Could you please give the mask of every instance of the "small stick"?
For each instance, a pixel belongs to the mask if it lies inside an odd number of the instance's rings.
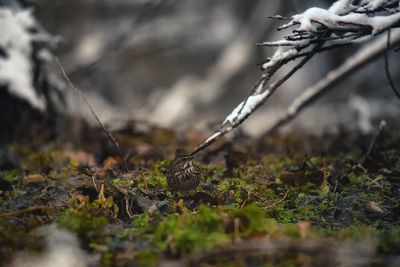
[[[142,171],[141,174],[141,175],[145,185],[146,192],[148,195],[149,191],[149,188],[147,182],[147,180]]]
[[[289,191],[290,190],[287,190],[284,195],[281,199],[271,204],[264,207],[265,208],[271,208],[281,203],[287,198]]]
[[[98,193],[99,192],[96,182],[95,178],[96,180],[95,175],[92,176],[92,181],[95,189]]]
[[[234,218],[234,229],[233,244],[239,244],[241,240],[240,235],[240,219],[238,218]]]
[[[266,17],[270,19],[285,20],[292,20],[292,19],[291,17],[287,17],[279,15],[275,15],[271,16]]]
[[[121,157],[123,169],[127,172],[128,171],[128,167],[124,157],[121,150],[118,142],[114,136],[109,132],[96,114],[94,110],[89,102],[86,97],[81,90],[78,89],[71,81],[67,75],[61,63],[58,58],[59,57],[54,57],[61,72],[63,76],[69,85],[82,99],[86,104],[95,118],[97,122],[101,127],[108,137],[113,144],[119,155]]]
[[[377,130],[373,136],[369,145],[368,149],[366,153],[361,160],[360,165],[363,165],[367,159],[370,155],[377,142],[378,139],[381,133],[386,126],[386,121],[382,120],[380,122]]]
[[[388,56],[390,48],[391,31],[389,28],[387,35],[387,47],[385,51],[385,57],[384,55],[385,63],[385,72],[390,86],[397,97],[400,101],[400,92],[396,87],[391,75],[389,67],[389,56]]]
[[[244,207],[248,200],[249,202],[250,199],[250,193],[251,195],[250,191],[247,191],[247,197],[242,203],[240,207],[240,209]]]
[[[100,186],[100,188],[98,192],[98,199],[102,201],[106,201],[106,198],[104,192],[105,194],[105,187],[104,183],[101,183]]]
[[[16,216],[29,212],[31,212],[39,210],[45,211],[49,212],[51,209],[50,207],[44,206],[35,206],[31,207],[19,210],[6,212],[2,213],[0,213],[0,218],[3,217],[9,217]]]
[[[128,200],[127,196],[125,196],[125,205],[126,213],[130,219],[133,218],[134,215],[131,213],[130,209],[129,198]]]

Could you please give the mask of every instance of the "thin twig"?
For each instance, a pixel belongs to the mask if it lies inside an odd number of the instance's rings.
[[[274,15],[272,16],[271,16],[266,17],[270,19],[285,20],[292,20],[292,17],[287,17],[279,15]]]
[[[110,140],[113,144],[121,159],[123,168],[124,168],[124,171],[128,172],[128,167],[122,152],[119,144],[115,137],[111,134],[111,132],[106,129],[105,125],[104,125],[96,114],[94,110],[89,102],[86,97],[81,90],[78,89],[71,81],[67,75],[58,57],[54,57],[61,72],[63,76],[69,85],[81,98],[86,104],[95,118],[98,123],[106,134]]]
[[[96,181],[96,179],[95,175],[92,175],[92,182],[94,187],[97,193],[98,192],[99,192]]]
[[[51,211],[51,208],[46,206],[35,206],[31,207],[19,210],[6,212],[0,213],[0,218],[3,217],[11,217],[20,215],[25,213],[32,212],[40,210],[43,211],[47,211],[47,212]]]
[[[384,55],[385,61],[385,72],[390,86],[397,97],[400,101],[400,92],[396,87],[390,73],[389,62],[389,56],[388,56],[390,49],[391,45],[390,43],[391,35],[391,31],[389,28],[387,35],[387,48],[385,51],[385,57]]]
[[[271,204],[264,207],[264,208],[268,209],[273,207],[281,203],[287,198],[289,191],[290,190],[287,190],[284,195],[281,199]]]
[[[382,131],[383,131],[386,126],[386,122],[383,120],[381,120],[379,124],[378,128],[372,138],[367,151],[363,157],[360,162],[361,167],[362,166],[368,158],[372,152]]]
[[[240,233],[240,218],[236,217],[238,218],[234,218],[234,227],[233,244],[235,245],[239,244],[241,242]]]
[[[142,179],[144,183],[146,192],[146,194],[149,194],[149,188],[147,182],[147,180],[142,171],[141,173]]]

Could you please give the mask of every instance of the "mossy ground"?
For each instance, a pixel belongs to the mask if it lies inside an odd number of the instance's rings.
[[[153,266],[168,262],[183,266],[394,266],[400,257],[400,135],[394,132],[386,132],[382,134],[368,159],[361,164],[361,160],[369,144],[370,137],[357,134],[346,134],[318,137],[308,137],[298,133],[271,136],[262,140],[252,140],[247,137],[236,137],[234,141],[221,141],[196,158],[196,163],[201,167],[202,179],[200,185],[195,191],[183,195],[168,192],[165,174],[176,147],[192,148],[204,139],[205,135],[189,130],[178,135],[168,130],[154,127],[141,133],[126,129],[115,133],[127,157],[130,172],[123,171],[117,156],[113,155],[112,147],[104,143],[85,143],[85,151],[68,150],[56,142],[40,146],[11,145],[1,151],[0,198],[0,262],[8,263],[18,251],[34,251],[38,253],[45,247],[44,240],[36,233],[41,226],[54,223],[78,235],[82,248],[92,256],[97,256],[96,266]]]

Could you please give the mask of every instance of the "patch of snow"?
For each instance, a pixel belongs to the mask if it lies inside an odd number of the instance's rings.
[[[352,5],[352,1],[346,0],[339,0],[332,5],[328,10],[321,8],[313,7],[308,9],[304,12],[293,16],[292,20],[289,24],[300,24],[297,30],[308,32],[315,32],[320,23],[330,29],[345,29],[349,27],[355,27],[355,25],[360,25],[371,26],[373,30],[372,34],[375,35],[384,29],[389,27],[400,20],[400,16],[398,11],[396,14],[384,16],[370,16],[365,13],[354,13],[357,7]],[[400,1],[380,0],[370,0],[368,1],[363,1],[357,6],[372,11],[384,7],[388,4],[391,4]]]
[[[327,10],[321,8],[313,7],[308,9],[303,13],[298,15],[294,15],[293,17],[293,21],[299,23],[300,23],[300,25],[298,29],[299,31],[303,31],[312,32],[317,30],[317,26],[319,26],[318,24],[314,24],[313,22],[317,22],[322,24],[329,28],[337,27],[338,26],[336,22],[336,21],[341,17]]]
[[[34,255],[25,253],[19,253],[14,261],[11,265],[11,267],[51,267],[55,266],[60,267],[84,267],[88,266],[87,254],[81,249],[77,237],[68,231],[57,227],[56,225],[51,225],[40,229],[46,240],[46,250],[42,253],[38,255]]]
[[[400,21],[400,13],[395,13],[395,14],[387,16],[379,16],[373,17],[369,19],[370,23],[370,24],[373,28],[373,33],[374,35],[379,33],[385,29],[389,28],[390,27],[394,24]]]
[[[341,0],[334,2],[328,10],[334,14],[339,15],[343,15],[348,13],[352,11],[356,8],[354,5],[352,5],[353,0]]]
[[[32,10],[30,9],[19,11],[12,11],[4,8],[0,8],[0,26],[1,30],[0,39],[0,48],[4,51],[5,55],[0,57],[0,84],[8,86],[10,93],[27,101],[34,107],[43,110],[45,107],[45,100],[43,96],[39,96],[33,87],[32,82],[33,78],[32,69],[32,63],[31,59],[32,53],[32,41],[34,41],[36,37],[28,31],[30,28],[34,28],[36,24],[32,14]]]

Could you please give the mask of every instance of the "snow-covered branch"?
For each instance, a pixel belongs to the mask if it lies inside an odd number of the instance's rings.
[[[317,53],[331,49],[348,45],[357,44],[368,40],[383,32],[400,26],[400,11],[399,0],[363,0],[359,1],[347,0],[338,0],[328,9],[313,7],[300,14],[294,15],[284,24],[278,30],[293,28],[293,30],[281,40],[273,42],[265,42],[258,45],[265,46],[278,46],[277,52],[262,65],[264,72],[245,100],[241,103],[226,117],[219,130],[212,135],[202,144],[193,150],[192,155],[202,150],[239,125],[258,108],[287,80],[310,59]],[[299,58],[302,58],[301,62],[294,67],[276,83],[269,83],[270,80],[279,69],[286,64]],[[276,19],[286,19],[277,15]]]
[[[373,61],[380,56],[386,51],[387,45],[386,36],[381,36],[380,38],[364,47],[354,55],[350,57],[341,65],[337,68],[329,72],[324,78],[314,85],[310,87],[301,94],[294,100],[283,114],[265,131],[264,136],[269,134],[280,128],[288,123],[298,116],[300,112],[316,100],[322,95],[332,89],[335,85],[366,65]],[[393,45],[400,45],[400,32],[398,32],[393,35],[392,42]]]

